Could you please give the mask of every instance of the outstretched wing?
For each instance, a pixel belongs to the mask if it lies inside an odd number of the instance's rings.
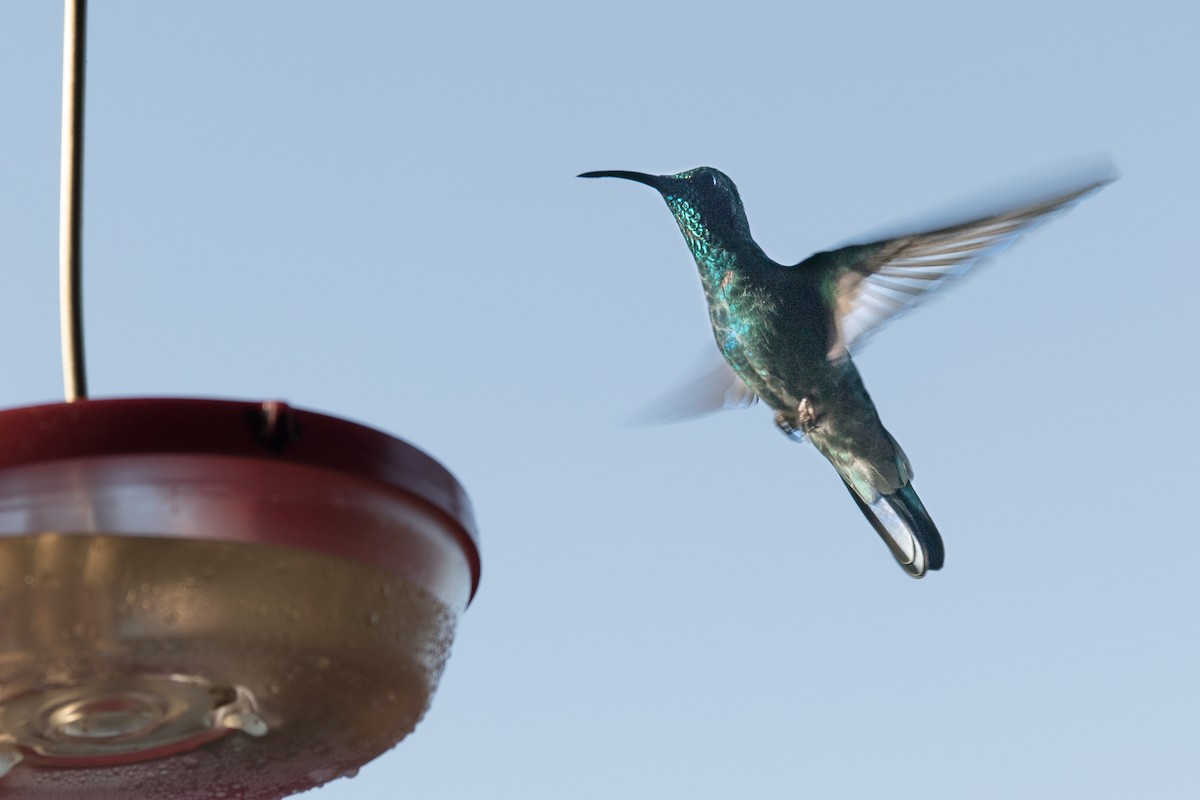
[[[868,244],[852,245],[813,257],[813,264],[830,272],[826,283],[834,293],[837,336],[829,352],[829,358],[840,358],[890,320],[919,304],[937,289],[961,277],[982,260],[1009,248],[1021,235],[1061,213],[1116,178],[1110,162],[1074,176],[1064,185],[1060,179],[1051,192],[1043,188],[1039,195],[995,213],[921,233],[899,235]]]

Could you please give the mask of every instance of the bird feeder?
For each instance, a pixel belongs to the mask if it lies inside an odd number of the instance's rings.
[[[277,402],[182,399],[86,399],[79,323],[79,180],[85,2],[67,0],[64,71],[63,260],[65,403],[0,410],[0,796],[7,798],[274,798],[301,791],[354,772],[408,735],[426,711],[449,652],[457,620],[479,585],[480,564],[472,513],[463,487],[436,460],[399,439],[356,423]]]

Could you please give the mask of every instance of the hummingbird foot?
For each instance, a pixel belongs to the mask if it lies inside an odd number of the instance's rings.
[[[798,419],[801,427],[806,434],[818,428],[817,418],[817,414],[809,398],[806,397],[801,399],[798,409]]]
[[[804,442],[806,438],[804,431],[798,427],[792,425],[781,412],[775,414],[775,423],[780,430],[791,440],[797,442]]]
[[[793,421],[779,411],[775,416],[775,423],[786,436],[794,441],[801,442],[805,441],[808,434],[820,427],[817,420],[817,413],[808,397],[802,399],[797,408],[797,412]]]

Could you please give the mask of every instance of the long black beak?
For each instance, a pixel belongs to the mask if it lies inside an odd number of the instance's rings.
[[[661,191],[663,183],[661,177],[632,171],[615,170],[613,171],[595,171],[582,173],[577,177],[586,178],[595,178],[610,177],[630,180],[644,184]]]

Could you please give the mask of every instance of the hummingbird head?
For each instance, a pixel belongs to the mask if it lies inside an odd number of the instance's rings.
[[[740,241],[751,239],[747,218],[735,185],[729,177],[713,167],[699,167],[673,175],[658,176],[628,171],[600,171],[583,173],[578,177],[616,177],[643,183],[658,190],[669,206],[694,255],[699,259],[713,248],[730,246]]]

